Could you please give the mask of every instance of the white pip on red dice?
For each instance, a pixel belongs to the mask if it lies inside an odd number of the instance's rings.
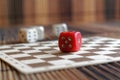
[[[35,27],[25,28],[21,28],[18,33],[19,41],[22,42],[36,42],[36,41],[44,39],[44,27],[42,26],[38,26],[40,27],[37,26]]]
[[[63,23],[59,24],[55,24],[52,26],[54,35],[58,37],[59,37],[60,33],[66,31],[68,31],[67,24]]]

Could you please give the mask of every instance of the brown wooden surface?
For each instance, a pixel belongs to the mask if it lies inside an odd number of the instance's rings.
[[[84,18],[85,11],[84,10],[84,2],[86,1],[82,0],[72,0],[72,20],[74,23],[77,22],[82,23]]]
[[[96,22],[104,22],[105,21],[105,17],[104,10],[105,9],[104,0],[96,0],[96,5],[95,3],[96,7]]]
[[[116,14],[115,17],[118,22],[120,18],[120,10],[119,12],[120,8],[120,0],[116,0],[116,1],[115,5],[116,3],[115,10],[116,11],[115,14]]]
[[[31,25],[35,24],[35,10],[34,12],[35,7],[34,4],[35,6],[35,1],[33,0],[23,0],[23,13],[24,17],[23,22],[24,25]],[[37,4],[36,3],[36,5],[37,5]],[[39,10],[38,9],[38,11],[39,11]]]
[[[49,6],[48,1],[50,0],[35,0],[35,10],[34,8],[35,12],[35,24],[40,25],[40,24],[44,25],[45,23],[49,23]]]
[[[74,68],[58,70],[54,71],[52,71],[41,73],[27,74],[23,74],[19,72],[12,67],[11,67],[6,63],[1,60],[0,61],[0,80],[119,80],[120,78],[120,62],[115,62],[103,64],[87,66],[85,67]],[[79,26],[74,27],[76,26],[72,27],[69,27],[70,30],[75,30],[79,31],[78,30],[82,32],[83,37],[92,36],[104,36],[118,38],[120,39],[120,35],[119,37],[120,31],[120,26],[118,26],[114,25],[110,26],[107,24],[88,24]],[[53,39],[53,35],[52,37],[51,35],[47,37],[47,40],[51,40]],[[50,30],[49,28],[45,28],[47,29],[46,33],[48,34]]]
[[[78,24],[93,22],[101,22],[113,20],[116,21],[120,21],[120,1],[118,0],[51,0],[53,1],[47,0],[0,0],[0,27],[7,26],[12,25],[10,26],[27,25],[25,26],[30,25],[50,25],[50,24],[66,22],[73,23],[80,23]]]
[[[8,8],[7,0],[0,0],[0,26],[5,26],[9,24],[8,21],[8,10],[7,6]]]

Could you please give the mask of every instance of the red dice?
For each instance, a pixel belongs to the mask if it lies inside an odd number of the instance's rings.
[[[74,52],[80,50],[80,49],[82,42],[82,37],[80,32],[61,32],[59,38],[58,43],[59,47],[62,52]]]

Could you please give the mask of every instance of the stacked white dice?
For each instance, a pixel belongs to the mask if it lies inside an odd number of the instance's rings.
[[[66,31],[68,31],[67,24],[63,23],[59,24],[55,24],[51,27],[53,27],[53,33],[56,34],[54,35],[58,37],[59,36],[61,32]]]
[[[36,27],[25,28],[21,28],[18,33],[19,41],[22,42],[36,42],[36,41],[44,39],[44,27],[42,26],[34,26]]]

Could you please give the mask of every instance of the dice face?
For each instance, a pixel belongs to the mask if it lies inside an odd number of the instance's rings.
[[[21,29],[18,34],[20,42],[36,42],[38,40],[38,36],[37,31],[38,30],[30,28],[24,29],[26,28],[22,29]]]
[[[18,37],[20,42],[26,42],[27,40],[26,41],[27,37],[26,39],[27,34],[26,36],[26,31],[22,29],[20,29],[18,33]]]
[[[43,40],[45,37],[44,33],[45,35],[44,28],[43,26],[35,26],[37,27],[33,27],[37,30],[38,38],[38,40]]]
[[[59,36],[61,32],[68,31],[67,24],[63,23],[64,24],[57,24],[53,25],[53,31],[56,37],[57,36],[58,37]]]
[[[59,38],[58,43],[59,47],[62,52],[74,52],[80,50],[81,44],[82,44],[82,40],[81,33],[79,32],[61,32]]]
[[[38,40],[38,36],[37,31],[36,29],[31,29],[27,30],[27,42],[36,42]]]

